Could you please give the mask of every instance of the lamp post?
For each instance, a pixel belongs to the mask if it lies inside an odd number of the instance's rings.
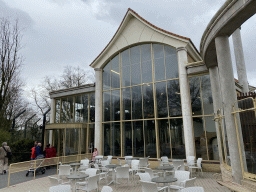
[[[43,119],[42,132],[42,148],[44,145],[44,141],[45,129],[46,119],[46,115],[49,111],[50,113],[51,108],[49,108],[43,115]]]

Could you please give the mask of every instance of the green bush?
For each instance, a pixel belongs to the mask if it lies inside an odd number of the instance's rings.
[[[23,139],[19,140],[10,145],[13,156],[12,157],[11,163],[13,163],[25,161],[29,161],[31,156],[31,149],[34,145],[34,140],[28,139]]]
[[[10,144],[9,141],[11,137],[10,133],[9,132],[2,129],[0,129],[0,145],[1,147],[3,142],[8,142],[6,143]]]

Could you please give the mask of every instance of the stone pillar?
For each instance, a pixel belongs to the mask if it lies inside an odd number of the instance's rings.
[[[234,80],[230,49],[228,36],[221,36],[215,38],[215,42],[219,71],[221,90],[225,117],[225,121],[227,134],[229,149],[231,161],[232,174],[234,182],[241,184],[241,180],[243,179],[241,163],[241,159],[240,158],[238,141],[236,131],[236,127],[233,114],[232,116],[234,102],[237,100],[236,95]]]
[[[50,119],[50,123],[54,123],[55,119],[55,99],[52,99],[51,97],[51,103],[49,104],[51,104]],[[52,146],[52,140],[53,130],[50,130],[49,133],[49,142]]]
[[[192,112],[191,104],[190,91],[189,82],[186,70],[186,65],[188,62],[187,56],[187,52],[186,48],[182,47],[178,48],[177,47],[177,52],[179,71],[179,76],[180,92],[182,108],[183,126],[184,130],[184,134],[186,153],[186,157],[191,156],[195,156],[195,152],[194,133],[193,129]]]
[[[218,67],[216,66],[209,68],[209,70],[211,86],[213,101],[213,105],[215,117],[217,114],[217,110],[222,108],[222,101],[220,88],[219,79]],[[221,140],[222,134],[219,129],[218,122],[215,122],[217,137],[218,144],[219,156],[220,163],[222,163],[223,155],[221,152],[222,151],[221,144]]]
[[[245,93],[249,92],[249,88],[247,76],[245,64],[243,50],[241,37],[240,28],[238,28],[232,35],[234,50],[236,62],[238,78],[239,82],[239,84],[243,85],[242,92]]]
[[[103,145],[102,136],[102,69],[98,68],[95,68],[95,77],[96,81],[95,94],[95,128],[94,143],[94,147],[98,149],[98,153],[99,155],[103,155],[103,151],[102,146]]]

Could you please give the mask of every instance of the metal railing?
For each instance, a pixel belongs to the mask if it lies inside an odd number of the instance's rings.
[[[63,164],[71,163],[74,162],[78,162],[86,158],[91,158],[91,154],[87,154],[80,154],[67,156],[63,156],[50,158],[46,158],[34,160],[15,163],[10,164],[9,168],[8,183],[8,187],[10,186],[10,182],[11,174],[23,171],[28,171],[26,170],[32,169],[34,170],[34,174],[33,179],[35,179],[36,171],[37,168],[44,167],[53,165],[57,165],[57,175],[58,173],[58,167],[60,163]]]

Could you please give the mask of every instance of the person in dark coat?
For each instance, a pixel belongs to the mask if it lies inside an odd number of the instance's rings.
[[[37,156],[42,155],[43,155],[43,152],[41,148],[41,143],[37,143],[39,144],[35,147],[35,155],[37,159]]]

